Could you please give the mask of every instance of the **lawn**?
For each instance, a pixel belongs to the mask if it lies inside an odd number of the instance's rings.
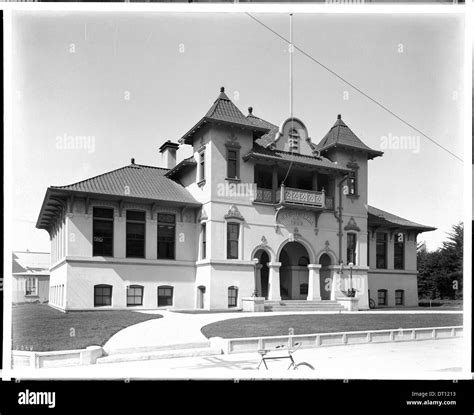
[[[46,305],[36,304],[23,304],[12,308],[12,346],[14,350],[43,351],[80,349],[93,345],[103,346],[111,336],[122,329],[135,324],[152,319],[163,317],[157,314],[146,314],[129,311],[88,311],[63,313]]]
[[[305,334],[389,329],[430,327],[447,326],[462,326],[462,314],[440,314],[428,313],[426,314],[358,314],[326,315],[322,314],[314,315],[294,315],[259,317],[249,317],[219,321],[205,326],[200,330],[208,338],[214,337],[233,338],[287,335],[289,328],[293,328],[295,334]]]

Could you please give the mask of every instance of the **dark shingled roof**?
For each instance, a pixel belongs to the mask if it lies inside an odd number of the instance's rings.
[[[182,185],[166,176],[169,169],[133,164],[72,184],[64,186],[50,186],[47,190],[36,226],[41,229],[48,229],[51,219],[54,218],[61,205],[58,200],[70,195],[96,195],[100,197],[117,199],[141,199],[148,202],[161,202],[165,204],[195,206],[201,206]]]
[[[249,113],[246,118],[255,125],[261,127],[266,128],[270,131],[254,141],[258,144],[265,147],[273,142],[278,132],[279,127],[271,123],[253,115],[251,107],[249,109]]]
[[[188,144],[192,144],[192,137],[196,131],[206,123],[211,122],[215,122],[233,125],[253,130],[263,134],[268,132],[268,128],[254,124],[250,121],[246,117],[229,98],[225,93],[223,86],[219,95],[211,107],[202,119],[187,132],[179,141]]]
[[[376,208],[368,205],[368,227],[376,226],[380,226],[392,228],[397,228],[395,227],[414,229],[422,231],[433,231],[437,229],[434,227],[419,224],[400,217],[382,210]]]
[[[381,156],[383,152],[372,149],[363,143],[342,120],[340,115],[338,115],[338,119],[318,145],[318,149],[322,152],[325,152],[331,148],[336,147],[343,147],[365,151],[370,158]]]
[[[272,160],[278,161],[284,163],[289,163],[292,161],[296,164],[325,168],[345,172],[350,172],[350,169],[340,166],[324,157],[317,158],[313,156],[299,154],[278,150],[274,150],[267,148],[265,148],[258,144],[254,144],[253,149],[242,158],[245,160],[252,158]]]
[[[127,196],[133,198],[153,199],[159,201],[167,201],[180,203],[199,204],[184,187],[175,181],[174,181],[165,176],[169,169],[155,167],[135,164],[131,164],[126,166],[74,184],[63,186],[51,186],[52,189],[59,189],[78,192],[89,193],[95,193],[103,195]],[[124,189],[130,190],[126,195]]]

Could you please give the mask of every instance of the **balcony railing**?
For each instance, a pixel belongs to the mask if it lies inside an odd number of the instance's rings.
[[[257,187],[255,201],[262,203],[278,203],[290,205],[313,207],[323,209],[334,209],[334,200],[332,197],[326,196],[324,191],[313,191],[287,187],[282,185],[282,188],[275,190],[275,199],[273,199],[273,194],[272,189],[261,188]]]

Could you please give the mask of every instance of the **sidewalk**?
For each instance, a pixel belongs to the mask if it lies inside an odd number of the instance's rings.
[[[34,375],[40,377],[50,376],[54,378],[158,378],[162,379],[177,378],[217,378],[239,376],[249,377],[272,376],[310,376],[320,378],[400,379],[433,378],[461,379],[467,377],[461,370],[463,363],[462,348],[464,339],[444,339],[412,342],[368,344],[298,350],[294,355],[296,362],[306,361],[315,367],[316,371],[304,372],[285,371],[288,361],[270,363],[272,366],[270,371],[255,371],[261,357],[256,353],[180,358],[83,366],[60,369],[38,369]]]

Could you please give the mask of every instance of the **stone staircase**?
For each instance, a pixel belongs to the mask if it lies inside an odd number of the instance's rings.
[[[124,362],[139,361],[185,357],[208,356],[221,355],[223,350],[219,349],[213,348],[208,340],[203,342],[195,343],[186,343],[170,345],[143,347],[120,349],[106,350],[107,355],[97,359],[97,364],[115,363]]]
[[[283,300],[279,301],[265,301],[264,306],[264,310],[269,312],[276,311],[280,312],[283,311],[322,311],[335,312],[344,311],[344,307],[336,301],[324,300],[318,301],[296,300]]]

